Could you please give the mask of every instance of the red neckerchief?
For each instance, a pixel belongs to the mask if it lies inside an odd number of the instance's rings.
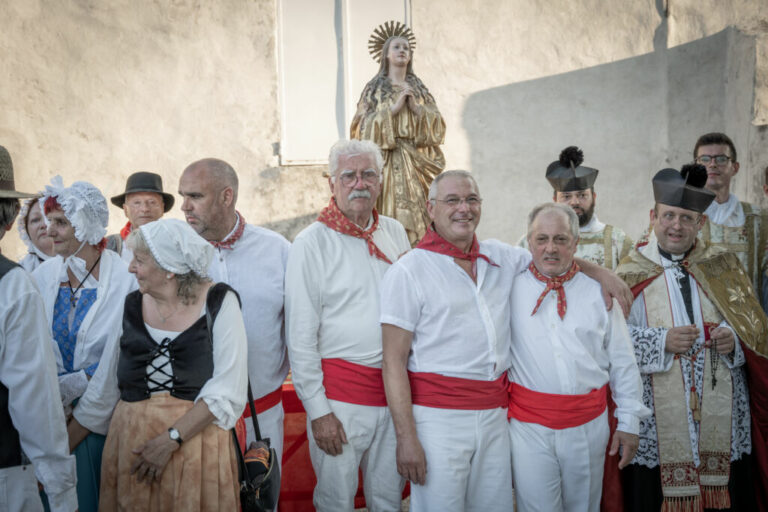
[[[536,313],[544,298],[550,290],[555,290],[557,294],[557,310],[561,320],[565,317],[567,307],[564,287],[563,284],[573,278],[581,269],[574,260],[570,269],[564,275],[552,277],[548,277],[542,274],[536,267],[532,261],[528,268],[535,278],[546,283],[546,287],[538,299],[536,305],[531,314],[532,316]]]
[[[245,219],[239,211],[236,212],[238,218],[236,228],[232,235],[218,242],[214,241],[209,241],[213,246],[218,249],[232,249],[232,246],[240,239],[243,234],[246,223]]]
[[[122,240],[125,240],[132,230],[132,226],[130,221],[128,221],[124,227],[120,230],[120,235]]]
[[[415,248],[422,249],[464,260],[468,260],[474,263],[478,259],[483,259],[493,266],[500,267],[495,263],[489,257],[479,252],[479,243],[475,234],[473,239],[469,252],[464,252],[460,249],[446,240],[436,232],[433,225],[431,225],[424,236]]]
[[[370,254],[375,257],[390,264],[393,264],[387,257],[376,245],[373,240],[373,233],[377,230],[379,217],[375,208],[372,210],[373,222],[370,228],[366,230],[359,227],[342,213],[339,209],[334,198],[332,197],[328,206],[323,209],[317,218],[317,221],[321,222],[331,229],[340,233],[365,240]]]

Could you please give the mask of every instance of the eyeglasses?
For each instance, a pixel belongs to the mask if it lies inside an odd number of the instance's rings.
[[[358,173],[351,170],[346,170],[342,171],[337,175],[343,186],[348,186],[353,185],[357,182],[358,178],[367,184],[373,184],[379,181],[379,172],[373,169],[368,169]]]
[[[475,196],[471,196],[466,198],[450,197],[447,199],[433,199],[431,200],[444,203],[451,208],[455,208],[460,206],[461,204],[466,203],[468,207],[473,208],[480,206],[482,202],[482,198]]]
[[[727,155],[723,154],[716,155],[702,155],[696,158],[696,162],[705,165],[709,164],[713,161],[718,166],[724,166],[732,158]]]
[[[681,225],[685,227],[693,227],[700,220],[701,216],[694,217],[690,215],[686,214],[680,214],[680,215],[670,212],[665,212],[660,216],[660,220],[663,225],[669,226],[674,224],[677,219]]]

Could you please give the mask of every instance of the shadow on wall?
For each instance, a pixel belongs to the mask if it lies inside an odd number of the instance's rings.
[[[563,148],[570,145],[580,146],[585,154],[585,165],[601,170],[595,185],[598,217],[604,222],[620,226],[635,239],[647,224],[652,201],[651,178],[659,169],[671,166],[678,168],[689,161],[692,148],[698,135],[711,131],[733,131],[747,138],[751,125],[751,102],[741,100],[754,86],[754,63],[748,58],[750,45],[754,56],[754,40],[730,28],[715,35],[670,49],[657,45],[653,53],[593,67],[481,91],[468,97],[462,116],[462,124],[470,144],[470,161],[484,199],[480,235],[514,243],[525,233],[527,213],[537,204],[552,199],[552,190],[544,176],[547,165],[556,159]]]

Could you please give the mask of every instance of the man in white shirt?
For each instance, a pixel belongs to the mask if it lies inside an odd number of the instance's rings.
[[[622,258],[627,255],[633,244],[631,238],[620,228],[600,222],[595,213],[596,195],[594,184],[600,171],[583,165],[583,152],[575,146],[569,146],[560,153],[558,160],[549,164],[546,171],[546,178],[554,190],[553,201],[569,205],[579,217],[579,235],[576,256],[613,270],[617,267]],[[527,235],[521,238],[519,245],[528,249]]]
[[[128,221],[119,233],[107,236],[107,248],[120,254],[123,261],[130,264],[133,257],[132,251],[123,244],[127,236],[132,230],[150,222],[158,220],[174,206],[174,196],[163,191],[162,177],[156,173],[146,172],[137,172],[130,175],[127,180],[124,192],[111,198],[111,202],[116,206],[123,209]]]
[[[55,359],[49,332],[46,325],[42,299],[29,276],[21,268],[0,254],[0,508],[13,512],[43,511],[35,476],[44,486],[52,512],[70,512],[77,509],[75,458],[70,455],[65,420],[60,401]],[[19,198],[35,197],[15,190],[10,156],[4,147],[0,146],[0,240],[12,226],[19,209]]]
[[[768,269],[768,211],[750,203],[742,202],[730,191],[731,182],[739,170],[736,148],[732,140],[725,133],[708,133],[698,138],[693,151],[694,160],[705,167],[707,171],[706,188],[715,193],[715,199],[704,213],[708,217],[699,233],[699,238],[715,246],[723,248],[737,255],[752,282],[754,292],[759,299],[762,288],[763,277]],[[763,308],[768,307],[764,302]]]
[[[533,260],[527,269],[515,279],[512,288],[510,395],[509,409],[514,487],[518,510],[598,510],[600,506],[604,460],[609,436],[607,393],[609,384],[619,423],[610,450],[612,455],[623,449],[618,468],[623,468],[633,457],[638,445],[639,419],[651,413],[642,403],[642,387],[630,337],[619,306],[606,312],[598,283],[582,273],[573,259],[577,249],[579,219],[571,207],[563,204],[547,203],[535,207],[529,216],[527,237]]]
[[[280,460],[282,456],[284,411],[282,405],[282,385],[288,373],[288,362],[283,331],[283,297],[285,265],[290,244],[284,237],[267,229],[249,224],[235,208],[238,194],[238,178],[233,168],[222,160],[207,158],[190,164],[180,177],[179,194],[183,200],[181,206],[188,224],[217,249],[208,271],[212,281],[227,283],[237,291],[240,297],[248,342],[248,373],[261,434],[269,438]],[[246,425],[249,443],[255,439],[249,410],[246,406]]]
[[[382,345],[379,323],[379,284],[390,264],[411,247],[403,226],[393,219],[378,215],[374,207],[381,188],[382,157],[378,146],[370,141],[338,141],[331,149],[329,160],[329,182],[332,198],[317,220],[298,235],[291,249],[286,272],[286,314],[287,340],[295,389],[305,408],[307,415],[311,459],[318,482],[314,492],[314,505],[317,510],[335,512],[353,510],[358,481],[358,468],[362,469],[367,507],[373,511],[399,511],[403,484],[395,466],[395,435],[385,396],[381,374]]]
[[[474,233],[481,216],[482,199],[471,173],[464,171],[445,171],[436,177],[430,188],[427,213],[434,222],[415,249],[396,262],[383,278],[381,290],[381,316],[384,356],[383,373],[387,396],[397,435],[397,464],[399,473],[414,483],[411,489],[411,511],[509,510],[512,500],[510,444],[506,418],[508,398],[506,373],[511,363],[510,340],[510,289],[517,275],[529,266],[531,259],[529,251],[493,240],[478,242]],[[601,275],[613,274],[585,261],[590,273]]]

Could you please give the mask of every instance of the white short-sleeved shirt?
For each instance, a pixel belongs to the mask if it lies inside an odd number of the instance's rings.
[[[381,323],[394,325],[413,333],[412,347],[408,362],[408,371],[436,373],[447,376],[479,380],[496,380],[510,367],[510,292],[514,278],[531,262],[531,255],[527,250],[505,244],[495,240],[480,242],[480,253],[489,257],[497,266],[493,266],[481,258],[476,261],[477,283],[457,264],[452,257],[421,249],[411,251],[392,266],[384,277],[381,288]]]

